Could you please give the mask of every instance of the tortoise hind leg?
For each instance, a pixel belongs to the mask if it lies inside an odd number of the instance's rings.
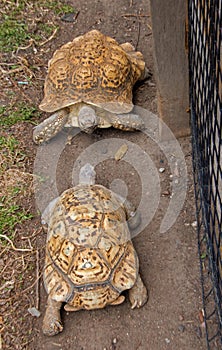
[[[62,332],[63,328],[63,326],[61,322],[60,310],[62,305],[62,302],[54,301],[49,294],[48,298],[45,315],[43,320],[43,324],[42,329],[43,329],[43,333],[48,336],[52,336]]]
[[[144,284],[141,278],[140,274],[139,273],[136,281],[134,285],[129,291],[129,297],[132,309],[141,307],[147,302],[148,298],[148,293],[147,289]]]
[[[33,135],[33,141],[37,144],[41,144],[51,139],[52,138],[61,131],[66,123],[68,118],[68,114],[67,110],[63,109],[53,114],[48,118],[34,128]]]

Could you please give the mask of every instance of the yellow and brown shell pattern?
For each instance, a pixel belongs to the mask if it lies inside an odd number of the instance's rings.
[[[44,92],[44,98],[39,107],[46,112],[53,112],[76,103],[83,102],[95,105],[111,112],[122,113],[131,111],[133,107],[132,100],[132,88],[136,81],[141,78],[144,71],[145,63],[143,59],[143,55],[139,52],[135,52],[135,49],[128,43],[120,45],[113,39],[104,35],[97,30],[93,30],[83,35],[64,45],[54,53],[53,57],[49,62],[48,74],[46,78]]]
[[[123,290],[132,288],[138,275],[138,257],[130,240],[130,236],[126,220],[126,213],[114,193],[100,185],[79,185],[64,192],[55,206],[49,225],[46,252],[46,259],[44,273],[44,281],[47,293],[55,300],[66,302],[66,310],[72,310],[101,308],[115,301]]]

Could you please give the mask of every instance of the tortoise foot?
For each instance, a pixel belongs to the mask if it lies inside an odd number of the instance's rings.
[[[63,326],[60,320],[50,320],[49,322],[46,320],[45,319],[43,325],[42,329],[44,334],[48,336],[53,336],[63,331]]]
[[[44,317],[42,329],[44,334],[48,336],[53,336],[61,332],[62,332],[63,328],[60,315],[60,310],[62,303],[53,300],[49,297],[48,299],[45,316]]]
[[[132,309],[141,307],[147,302],[148,298],[148,293],[147,289],[144,284],[140,276],[139,274],[136,282],[134,286],[129,291],[129,297]]]

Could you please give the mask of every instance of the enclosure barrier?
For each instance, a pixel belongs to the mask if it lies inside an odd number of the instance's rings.
[[[203,312],[207,342],[207,349],[222,349],[222,213],[222,96],[222,68],[221,64],[222,48],[221,40],[222,34],[222,0],[188,0],[189,46],[190,93],[191,120],[193,155],[193,163],[195,187],[197,219],[198,243],[200,259],[203,302]]]

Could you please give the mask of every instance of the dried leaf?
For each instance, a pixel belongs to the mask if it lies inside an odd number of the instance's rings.
[[[114,158],[115,158],[116,161],[118,161],[122,159],[126,153],[128,149],[128,146],[125,144],[123,144],[117,151]]]

